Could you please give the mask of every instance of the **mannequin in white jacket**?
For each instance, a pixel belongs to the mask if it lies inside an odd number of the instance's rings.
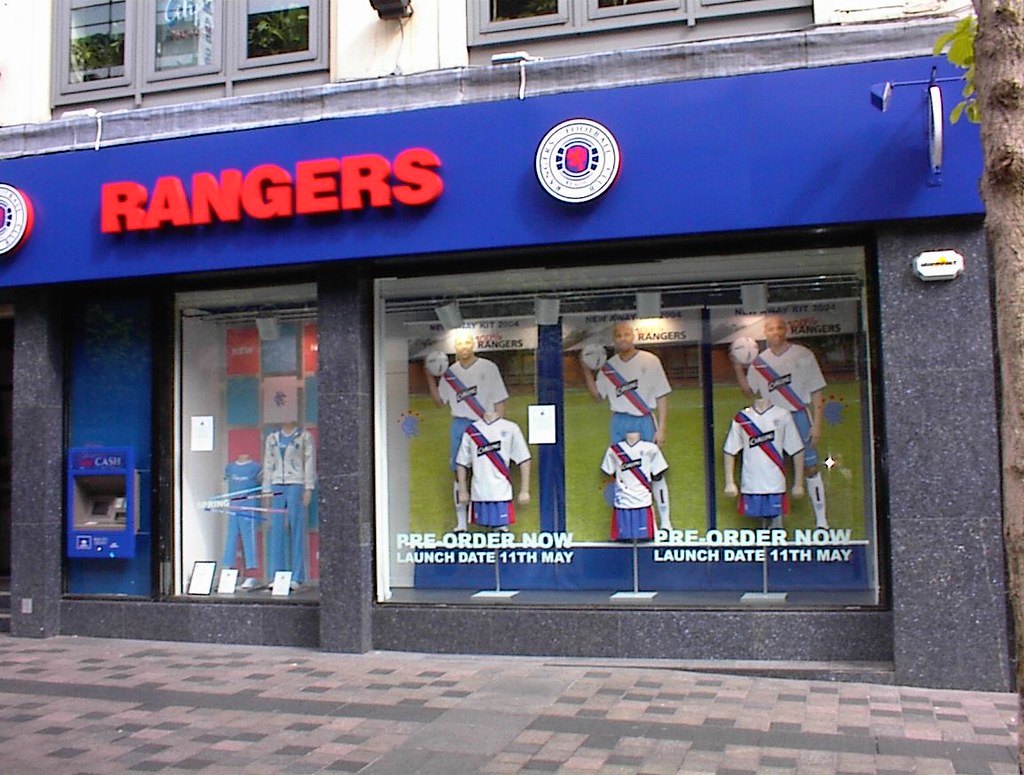
[[[271,513],[268,541],[270,575],[283,570],[292,570],[292,582],[297,585],[307,580],[306,553],[307,512],[316,484],[316,459],[314,438],[311,433],[298,427],[295,422],[287,422],[266,437],[264,449],[262,491],[265,498],[273,497],[272,508],[283,510],[277,513]]]

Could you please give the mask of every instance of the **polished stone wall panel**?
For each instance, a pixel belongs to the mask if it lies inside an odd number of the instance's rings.
[[[980,221],[905,224],[881,233],[878,243],[878,282],[880,309],[882,388],[887,489],[882,524],[887,531],[891,558],[894,663],[898,682],[935,687],[1010,690],[1012,686],[1001,519],[998,388],[994,350],[994,308],[989,257]],[[953,281],[922,282],[913,274],[911,260],[922,251],[955,248],[965,257],[965,273]]]

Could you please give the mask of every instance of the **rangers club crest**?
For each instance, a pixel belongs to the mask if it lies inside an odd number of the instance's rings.
[[[9,185],[0,183],[0,257],[12,252],[26,240],[32,229],[34,214],[30,200],[19,190]]]
[[[563,202],[580,203],[591,201],[605,193],[614,183],[620,168],[620,151],[615,138],[607,128],[592,120],[577,118],[560,123],[548,132],[539,145],[536,154],[536,174],[541,185],[551,196]]]

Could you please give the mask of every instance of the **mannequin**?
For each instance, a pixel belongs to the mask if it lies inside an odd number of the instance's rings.
[[[272,498],[272,507],[284,513],[271,513],[268,537],[269,572],[271,576],[278,571],[292,571],[292,583],[294,588],[307,580],[306,555],[307,511],[316,485],[315,446],[312,434],[302,429],[292,420],[267,436],[264,448],[262,491],[265,499]]]
[[[653,493],[655,482],[661,480],[668,469],[668,464],[659,446],[652,441],[643,440],[639,431],[630,431],[625,434],[624,440],[610,445],[606,450],[601,467],[602,472],[615,478],[615,489],[611,534],[612,540],[650,540],[654,538]]]
[[[804,471],[797,479],[805,478],[817,528],[827,528],[825,493],[821,473],[818,469],[818,449],[824,424],[824,390],[826,383],[815,355],[805,346],[789,341],[790,328],[785,319],[778,315],[768,315],[764,321],[765,349],[747,366],[734,362],[737,380],[743,393],[751,399],[758,395],[766,397],[775,405],[790,412],[801,438],[804,451]]]
[[[530,502],[530,487],[531,455],[523,433],[517,424],[500,416],[496,411],[485,412],[483,419],[470,424],[462,436],[456,456],[457,497],[459,504],[469,505],[469,515],[474,524],[499,530],[507,530],[509,525],[515,523],[515,513],[510,463],[515,463],[519,470],[520,486],[517,500],[522,506]],[[470,492],[469,473],[472,472]]]
[[[259,517],[256,511],[245,510],[245,506],[257,506],[259,502],[257,491],[260,487],[262,472],[260,464],[249,455],[242,453],[226,466],[224,475],[229,493],[243,494],[252,492],[252,496],[239,501],[239,507],[230,511],[228,518],[227,529],[221,566],[225,568],[235,567],[235,557],[238,540],[242,543],[244,567],[247,571],[257,567],[256,548],[256,533]],[[248,589],[257,585],[257,579],[250,577],[243,582],[243,588]]]
[[[751,406],[736,414],[731,424],[723,450],[725,494],[739,498],[740,514],[767,520],[769,527],[781,527],[783,514],[787,512],[785,455],[792,456],[794,465],[794,482],[791,492],[794,498],[803,496],[804,449],[802,439],[789,411],[772,404],[772,400],[758,397]],[[736,458],[742,454],[741,487],[736,484],[735,470]]]
[[[453,342],[457,360],[438,378],[425,370],[426,383],[434,403],[439,407],[448,407],[450,411],[449,444],[450,469],[454,472],[452,487],[456,524],[453,532],[461,532],[467,529],[469,504],[459,499],[458,470],[457,456],[464,432],[474,422],[483,420],[489,412],[501,418],[504,414],[508,393],[499,369],[494,362],[475,355],[475,339],[471,330],[456,331]]]

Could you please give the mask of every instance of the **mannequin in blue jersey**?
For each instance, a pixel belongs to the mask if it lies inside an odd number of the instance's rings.
[[[244,506],[258,507],[260,501],[258,493],[262,471],[261,465],[247,454],[240,454],[224,468],[228,494],[252,494],[238,501],[239,507],[231,510],[228,516],[227,529],[222,560],[222,567],[227,568],[235,567],[235,558],[239,538],[242,545],[244,566],[247,571],[258,567],[256,552],[256,534],[260,517],[258,512],[245,509]],[[250,576],[243,583],[243,588],[248,589],[256,585],[258,580]]]

